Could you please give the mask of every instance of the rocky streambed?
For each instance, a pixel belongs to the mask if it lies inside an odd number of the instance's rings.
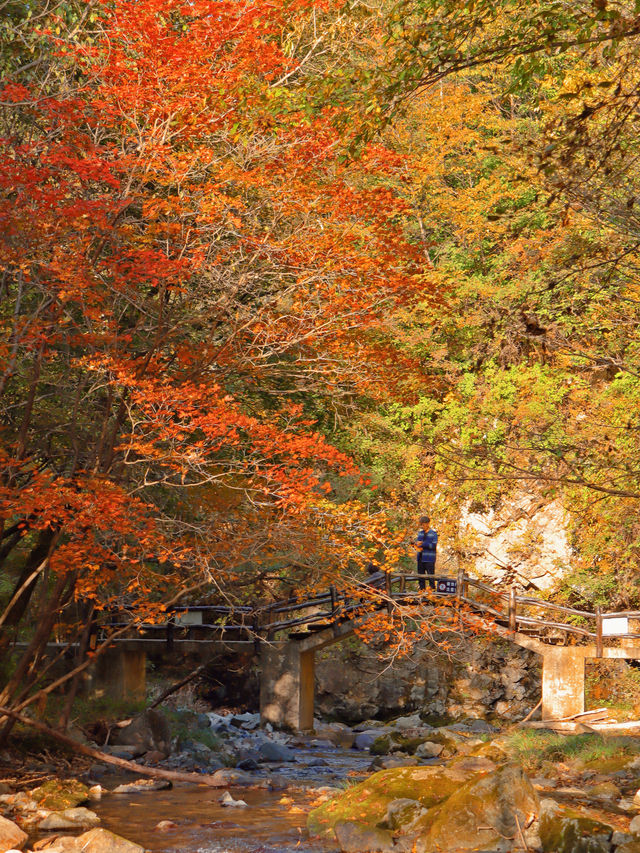
[[[139,762],[206,773],[208,786],[185,785],[115,774],[106,764],[94,764],[80,781],[53,779],[34,788],[0,793],[0,853],[10,850],[87,851],[91,853],[179,853],[279,853],[297,850],[396,853],[542,851],[546,853],[640,853],[640,764],[633,739],[626,739],[614,748],[550,750],[546,741],[547,758],[530,768],[514,740],[479,718],[437,728],[424,724],[418,715],[403,717],[386,724],[371,720],[354,728],[317,721],[314,736],[302,737],[260,729],[256,715],[190,715],[191,728],[163,743],[162,726],[143,715],[118,740],[139,740],[137,744],[116,743],[110,748]],[[169,747],[169,756],[157,748]]]

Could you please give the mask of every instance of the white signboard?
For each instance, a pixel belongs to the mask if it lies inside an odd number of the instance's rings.
[[[196,625],[203,625],[202,611],[187,611],[177,615],[175,618],[175,624],[183,626]]]
[[[610,636],[628,633],[628,618],[624,617],[610,617],[608,618],[603,618],[602,623],[602,632],[603,636]]]

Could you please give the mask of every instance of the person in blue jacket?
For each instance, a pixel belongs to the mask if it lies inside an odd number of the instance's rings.
[[[438,538],[437,532],[430,528],[430,517],[424,516],[419,519],[419,530],[415,544],[417,551],[417,571],[419,575],[424,575],[433,576],[435,572],[436,554]],[[425,580],[421,577],[419,580],[419,586],[420,590],[425,590]],[[435,589],[435,581],[430,578],[429,585],[431,589]]]

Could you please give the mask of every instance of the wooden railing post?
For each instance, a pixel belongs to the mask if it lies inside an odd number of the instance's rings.
[[[387,599],[387,610],[390,615],[392,611],[392,601],[391,599],[392,595],[391,572],[387,570],[385,573],[385,592]]]
[[[331,613],[332,617],[336,615],[337,609],[337,594],[335,586],[331,585],[329,589],[330,596],[331,602]]]
[[[596,607],[596,658],[602,658],[603,654],[603,631],[602,608],[599,606]]]
[[[169,617],[166,627],[166,638],[167,650],[170,654],[173,650],[174,646],[174,634],[175,618],[172,613]]]
[[[516,590],[515,586],[511,586],[509,593],[508,612],[508,628],[511,633],[515,633],[517,625],[517,607]]]

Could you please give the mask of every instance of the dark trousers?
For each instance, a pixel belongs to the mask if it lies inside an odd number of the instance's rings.
[[[419,575],[424,575],[433,576],[435,573],[435,558],[433,561],[429,561],[421,559],[418,559],[417,564],[417,571]],[[419,586],[420,590],[425,590],[425,580],[421,577],[419,580]],[[435,589],[435,581],[430,578],[428,582],[431,589]]]

